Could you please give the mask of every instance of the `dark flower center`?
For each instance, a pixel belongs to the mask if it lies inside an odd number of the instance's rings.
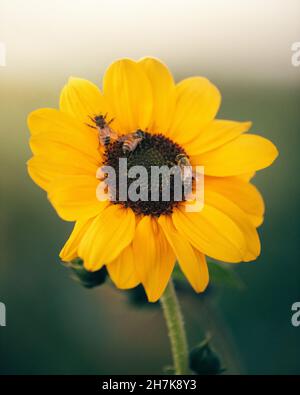
[[[162,174],[158,179],[154,189],[157,189],[157,198],[152,200],[151,187],[153,190],[153,178],[151,181],[151,168],[166,166],[169,170],[174,166],[178,166],[178,155],[186,155],[185,151],[177,144],[170,139],[161,134],[151,134],[147,132],[139,131],[143,136],[134,148],[134,144],[127,144],[128,149],[124,151],[125,138],[123,136],[106,147],[104,158],[104,165],[112,167],[115,171],[116,176],[115,191],[115,195],[113,203],[122,205],[130,208],[137,214],[150,215],[158,217],[163,214],[170,214],[175,206],[184,200],[183,183],[181,182],[180,187],[182,190],[182,198],[180,202],[176,196],[174,185],[174,175],[171,174],[167,181]],[[136,192],[141,194],[143,197],[147,196],[147,200],[138,198],[133,200],[128,192],[133,184],[140,176],[133,178],[128,176],[130,169],[136,166],[141,166],[146,169],[148,175],[147,180],[143,179],[143,183],[137,187]],[[127,158],[127,174],[120,174],[119,165],[119,158]],[[126,199],[120,197],[120,190],[126,183]],[[164,185],[169,188],[169,197],[166,201],[163,192]]]

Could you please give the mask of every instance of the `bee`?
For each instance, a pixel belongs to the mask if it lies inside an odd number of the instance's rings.
[[[93,117],[89,117],[94,124],[95,125],[87,124],[86,125],[98,131],[99,144],[100,144],[105,147],[106,147],[114,141],[118,139],[118,137],[117,133],[112,130],[109,126],[113,121],[113,117],[110,121],[106,122],[107,114],[103,115],[97,115]]]
[[[185,154],[178,154],[175,159],[180,169],[182,178],[183,184],[190,183],[192,180],[193,176],[193,172],[192,167],[188,158]]]
[[[137,147],[140,142],[144,139],[145,135],[145,133],[141,130],[137,130],[136,132],[130,133],[124,136],[123,137],[123,142],[122,149],[124,154],[133,153]]]

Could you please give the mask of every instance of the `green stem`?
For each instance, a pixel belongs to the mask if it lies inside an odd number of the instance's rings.
[[[170,339],[172,351],[174,366],[176,375],[182,375],[189,374],[188,359],[188,347],[182,314],[172,280],[170,280],[168,285],[165,291],[160,300],[164,314],[168,329],[168,334]]]

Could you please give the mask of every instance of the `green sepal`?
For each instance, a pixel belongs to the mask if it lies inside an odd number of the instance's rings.
[[[143,286],[139,285],[134,288],[130,289],[126,291],[128,298],[129,305],[130,305],[136,308],[145,308],[143,307],[150,308],[159,307],[159,302],[149,303],[146,293]]]
[[[189,363],[190,369],[194,372],[199,375],[214,375],[221,374],[226,369],[222,368],[220,359],[218,355],[212,348],[209,342],[211,340],[208,338],[198,345],[191,350],[189,356]]]
[[[67,264],[67,266],[71,269],[73,273],[72,278],[76,281],[77,281],[86,288],[93,288],[97,286],[99,286],[105,283],[107,276],[107,271],[104,265],[100,270],[92,272],[88,271],[84,268],[82,259],[78,258],[77,258]]]

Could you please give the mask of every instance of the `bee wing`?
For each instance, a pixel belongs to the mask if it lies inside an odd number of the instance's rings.
[[[128,133],[126,136],[126,138],[133,140],[138,139],[140,138],[139,133],[138,135],[137,131],[135,131]]]
[[[115,130],[110,129],[110,136],[112,140],[117,140],[119,137],[117,133],[118,132],[113,131]]]
[[[134,137],[134,133],[129,133],[124,135],[123,135],[119,137],[119,141],[125,142],[128,141],[132,141]]]

